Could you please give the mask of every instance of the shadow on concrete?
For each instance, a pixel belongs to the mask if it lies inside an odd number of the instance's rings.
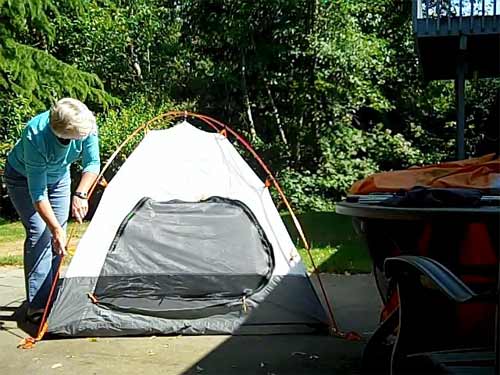
[[[30,335],[35,334],[37,327],[32,325],[28,322],[24,322],[24,326],[19,325],[25,320],[24,318],[26,314],[26,305],[24,302],[17,306],[13,306],[13,301],[4,306],[0,306],[0,330],[4,331],[21,339],[25,338],[15,332],[16,328],[10,327],[5,327],[5,322],[17,322],[17,326],[23,331]]]
[[[335,316],[340,328],[344,332],[355,331],[364,338],[360,341],[349,341],[338,337],[319,335],[272,335],[250,336],[232,336],[183,373],[187,375],[201,374],[263,374],[267,375],[300,374],[359,374],[363,350],[367,340],[377,327],[381,304],[371,275],[344,276],[340,275],[321,275],[330,299],[333,303]],[[318,283],[313,276],[313,284]]]
[[[20,339],[21,339],[25,338],[14,331],[17,329],[13,328],[5,327],[5,323],[2,321],[0,321],[0,331],[4,331]]]
[[[0,306],[0,321],[15,321],[14,314],[17,310],[18,309],[17,307],[7,306]]]
[[[37,334],[38,326],[26,320],[27,304],[25,300],[18,306],[13,306],[13,301],[4,306],[0,306],[0,329],[6,331],[10,331],[9,333],[13,334],[16,336],[23,338],[17,334],[13,333],[13,329],[8,329],[4,327],[4,322],[8,321],[17,322],[17,328],[21,330],[31,337]]]
[[[6,321],[17,321],[20,317],[25,315],[26,309],[25,303],[18,299],[10,302],[0,307],[0,323]]]
[[[269,335],[267,336],[232,336],[197,363],[183,373],[187,375],[202,374],[262,374],[269,375],[274,374],[278,375],[289,374],[309,374],[313,375],[326,374],[355,374],[360,372],[360,361],[365,342],[350,342],[339,338],[324,336],[300,335]]]

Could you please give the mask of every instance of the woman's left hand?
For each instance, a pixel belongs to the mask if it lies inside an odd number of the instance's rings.
[[[83,199],[76,196],[74,196],[72,202],[72,214],[75,219],[81,224],[83,220],[87,214],[88,210],[88,201],[87,199]]]

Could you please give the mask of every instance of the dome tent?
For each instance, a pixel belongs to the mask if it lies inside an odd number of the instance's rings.
[[[48,317],[48,332],[67,336],[111,336],[149,334],[235,334],[277,332],[286,333],[327,328],[328,317],[311,283],[298,253],[273,203],[266,184],[259,179],[224,134],[203,131],[184,121],[166,130],[151,130],[124,163],[107,187],[95,214],[74,255]]]

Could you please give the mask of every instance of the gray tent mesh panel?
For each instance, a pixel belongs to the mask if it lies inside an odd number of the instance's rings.
[[[171,319],[196,319],[241,310],[244,297],[250,297],[264,288],[268,283],[274,268],[273,250],[263,230],[248,207],[239,201],[217,197],[213,197],[200,202],[187,202],[179,201],[157,202],[149,198],[143,198],[123,221],[109,250],[94,291],[99,304],[112,309]]]

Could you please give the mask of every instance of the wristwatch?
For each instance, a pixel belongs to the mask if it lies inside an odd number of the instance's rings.
[[[86,192],[81,192],[77,191],[74,193],[74,197],[75,196],[81,199],[86,199],[84,200],[88,199],[88,193]]]

